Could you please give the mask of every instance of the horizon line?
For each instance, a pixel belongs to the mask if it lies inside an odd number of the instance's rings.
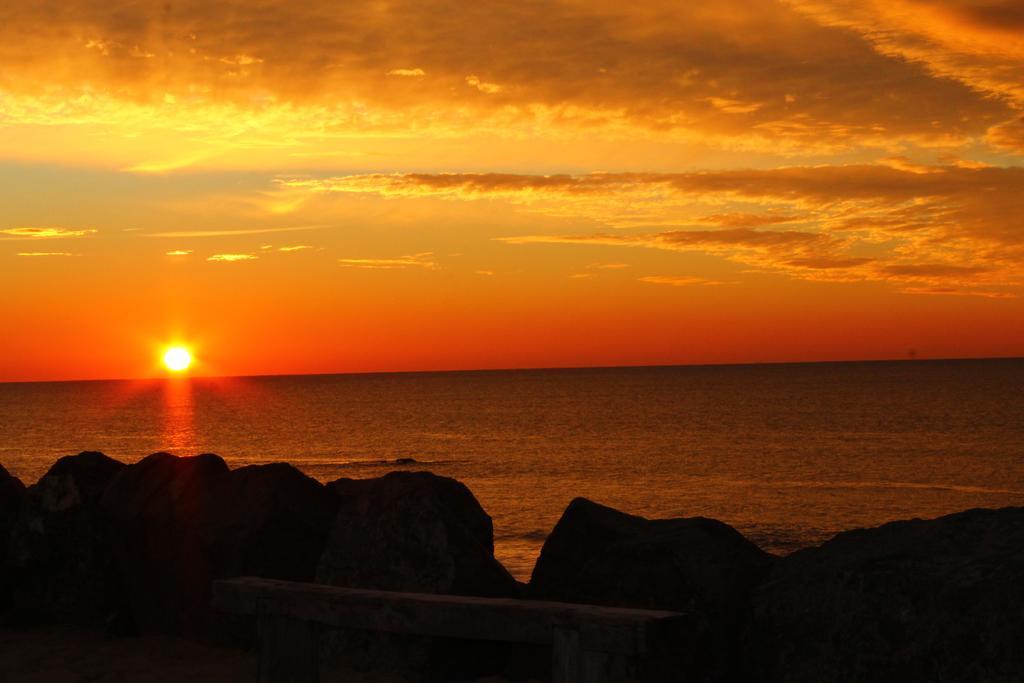
[[[995,361],[1024,360],[1024,356],[958,356],[927,358],[914,357],[837,359],[829,360],[718,362],[694,363],[664,363],[644,364],[541,366],[411,370],[393,370],[283,373],[224,375],[184,375],[178,376],[164,375],[112,378],[90,378],[7,380],[0,380],[0,384],[32,384],[88,382],[122,382],[172,380],[176,381],[193,380],[242,379],[298,377],[362,376],[383,375],[448,374],[598,370],[736,367],[838,364],[963,362],[972,361]]]

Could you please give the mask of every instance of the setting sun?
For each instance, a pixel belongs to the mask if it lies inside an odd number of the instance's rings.
[[[189,368],[192,362],[192,358],[191,354],[187,348],[180,346],[168,347],[163,356],[163,362],[167,369],[174,372],[181,372]]]

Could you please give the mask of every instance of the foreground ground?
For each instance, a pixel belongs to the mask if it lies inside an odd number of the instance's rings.
[[[183,682],[251,683],[257,679],[257,653],[207,647],[182,638],[151,636],[112,638],[97,631],[71,626],[48,626],[25,631],[0,629],[0,679],[5,683],[176,683]],[[351,672],[324,671],[322,680],[343,680],[355,683],[398,683],[391,678],[367,675],[353,676]],[[503,679],[489,678],[475,683],[503,683]]]
[[[257,661],[254,653],[205,647],[180,638],[149,636],[126,638],[110,638],[98,632],[67,626],[53,626],[24,631],[0,630],[0,667],[4,680],[31,683],[119,683],[123,682],[158,683],[186,681],[251,682],[256,679]]]

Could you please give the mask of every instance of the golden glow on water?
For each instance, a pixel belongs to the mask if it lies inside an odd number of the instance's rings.
[[[164,382],[160,410],[160,439],[157,448],[178,455],[195,455],[198,451],[194,424],[195,406],[192,381],[186,377],[171,377]]]

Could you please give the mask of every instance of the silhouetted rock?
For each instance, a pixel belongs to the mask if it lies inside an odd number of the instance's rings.
[[[747,680],[808,682],[941,681],[1007,682],[1024,680],[1024,507],[995,510],[972,510],[928,521],[917,520],[894,522],[877,528],[844,532],[819,547],[799,551],[783,559],[754,595],[754,614],[744,659],[750,666]]]
[[[114,578],[110,547],[99,515],[99,501],[107,485],[126,465],[99,452],[85,452],[60,458],[38,482],[25,490],[21,516],[11,534],[9,545],[11,561],[17,573],[14,602],[21,619],[75,623],[101,623],[110,619],[117,611],[118,590]]]
[[[0,464],[0,612],[5,611],[9,606],[12,594],[13,580],[13,568],[11,564],[8,550],[10,536],[23,504],[25,487],[19,479],[9,474],[4,467]]]
[[[127,592],[130,615],[139,631],[153,633],[183,633],[209,642],[236,643],[249,639],[251,624],[216,613],[209,608],[210,583],[213,579],[247,575],[288,580],[312,581],[317,561],[334,516],[337,500],[321,485],[287,464],[255,466],[229,471],[222,458],[208,454],[184,459],[159,452],[127,468],[109,487],[102,504],[112,538],[120,576]]]
[[[493,523],[468,488],[458,481],[425,472],[393,472],[379,478],[363,480],[340,479],[327,485],[340,496],[341,504],[317,572],[317,582],[335,585],[389,590],[479,596],[506,597],[518,595],[518,585],[493,555]],[[466,673],[478,673],[480,664],[496,666],[496,652],[485,644],[433,643],[428,639],[347,632],[337,635],[329,647],[333,659],[345,658],[346,664],[356,669],[391,668],[403,670],[407,680],[418,674],[433,675],[446,665],[463,665]]]
[[[317,482],[285,462],[239,468],[230,472],[211,528],[214,562],[220,574],[256,576],[286,580],[312,582],[338,507],[338,498]]]
[[[482,596],[511,596],[517,593],[516,582],[493,555],[493,529],[491,520],[467,487],[458,481],[426,472],[393,472],[379,478],[360,480],[340,479],[327,485],[342,501],[317,572],[318,581],[330,584],[391,590]]]
[[[11,475],[0,463],[0,543],[0,558],[6,557],[6,539],[18,516],[24,498],[25,486],[18,478]]]
[[[571,502],[543,547],[529,584],[528,595],[535,599],[688,612],[694,615],[701,642],[680,644],[680,655],[699,654],[698,661],[678,661],[677,666],[691,667],[690,676],[713,678],[723,676],[734,664],[738,642],[737,633],[747,611],[750,591],[769,569],[773,559],[730,526],[708,518],[647,519],[618,511],[579,497]]]
[[[144,633],[199,634],[208,620],[207,598],[212,571],[209,528],[225,487],[229,469],[221,458],[210,454],[184,458],[157,452],[126,468],[109,486],[102,500],[103,513],[108,526],[118,570],[134,625]]]

